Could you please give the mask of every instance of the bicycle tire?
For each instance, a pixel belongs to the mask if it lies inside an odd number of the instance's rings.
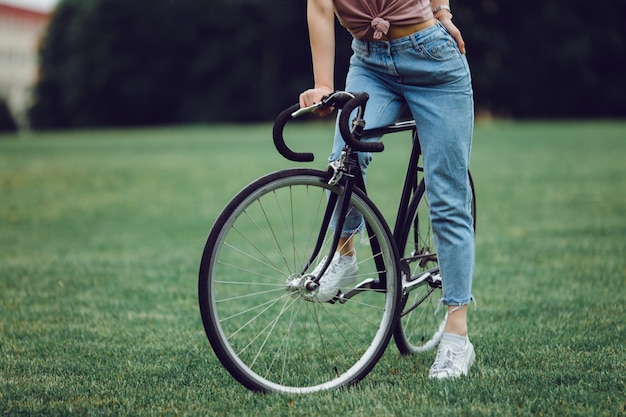
[[[376,235],[381,254],[378,258],[385,268],[376,268],[373,256],[364,256],[366,251],[359,249],[359,282],[371,277],[381,284],[381,288],[356,291],[357,295],[344,302],[317,302],[310,299],[307,293],[295,291],[286,285],[303,274],[307,262],[309,274],[321,257],[330,253],[331,231],[325,231],[324,244],[316,260],[309,262],[327,203],[328,193],[342,193],[343,187],[328,185],[328,172],[309,169],[293,169],[273,173],[254,181],[235,196],[218,217],[209,235],[203,252],[199,274],[199,302],[204,329],[216,356],[235,379],[253,391],[292,393],[307,393],[350,386],[365,377],[381,357],[392,336],[396,322],[401,291],[395,245],[388,227],[381,214],[365,194],[355,188],[351,198],[352,206],[361,211],[372,233]]]
[[[437,346],[443,334],[447,317],[447,307],[438,305],[442,297],[442,282],[439,272],[438,261],[423,178],[417,188],[413,202],[408,211],[410,221],[406,223],[403,232],[398,241],[398,245],[402,260],[409,266],[409,273],[411,278],[422,277],[422,282],[409,291],[403,293],[401,301],[401,311],[394,334],[394,341],[401,354],[415,354],[429,350]],[[476,226],[476,201],[473,180],[468,171],[472,196],[471,211],[473,219],[474,231]]]

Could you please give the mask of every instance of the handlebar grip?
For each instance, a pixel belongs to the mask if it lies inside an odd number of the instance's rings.
[[[358,107],[365,105],[369,98],[368,93],[357,93],[354,98],[350,100],[343,106],[339,120],[339,130],[345,142],[353,149],[357,151],[368,152],[381,152],[385,149],[383,143],[379,142],[363,142],[357,139],[353,134],[350,127],[350,118],[353,111]]]
[[[300,109],[300,104],[295,104],[279,114],[275,121],[273,128],[273,140],[276,148],[283,157],[296,162],[310,162],[314,160],[314,155],[311,153],[301,153],[292,151],[286,144],[283,135],[283,130],[286,124],[292,117],[291,114]]]

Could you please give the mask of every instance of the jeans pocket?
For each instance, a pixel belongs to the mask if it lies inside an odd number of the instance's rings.
[[[457,58],[460,53],[454,39],[449,36],[441,36],[434,38],[428,40],[419,44],[419,47],[422,53],[429,59],[435,61],[448,61]]]

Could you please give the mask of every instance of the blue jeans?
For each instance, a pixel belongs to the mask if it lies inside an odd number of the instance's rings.
[[[370,96],[364,117],[368,129],[395,123],[408,106],[417,125],[424,159],[424,172],[431,219],[443,282],[443,304],[456,306],[469,304],[473,299],[471,292],[474,266],[474,244],[473,221],[471,214],[471,191],[468,176],[474,117],[471,77],[467,60],[459,51],[454,40],[440,23],[414,34],[391,41],[366,41],[354,39],[352,45],[353,53],[346,81],[346,91],[367,92]],[[342,236],[348,236],[362,228],[362,217],[349,213],[342,231]],[[334,144],[329,160],[334,161],[340,157],[344,144],[340,134],[336,131]],[[372,157],[370,153],[359,153],[359,160],[364,176]]]

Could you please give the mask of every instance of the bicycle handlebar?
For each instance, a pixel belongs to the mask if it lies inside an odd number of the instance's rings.
[[[359,108],[359,120],[362,116],[362,113],[369,98],[368,93],[359,93],[353,94],[340,91],[332,94],[324,98],[321,102],[305,108],[300,108],[299,103],[291,106],[280,113],[276,119],[273,128],[273,138],[275,146],[281,155],[290,160],[298,162],[310,162],[314,160],[314,155],[308,152],[302,153],[294,151],[286,145],[283,135],[283,131],[285,126],[288,121],[301,115],[312,112],[318,109],[328,107],[334,107],[342,110],[339,119],[339,129],[343,139],[353,150],[367,152],[381,152],[384,148],[383,144],[379,142],[361,142],[359,139],[364,127],[364,123],[356,123],[351,130],[350,125],[350,116],[355,109]]]
[[[291,115],[300,109],[300,104],[295,104],[279,114],[274,123],[273,130],[273,138],[275,146],[281,155],[290,160],[298,162],[310,162],[314,160],[314,155],[311,153],[301,153],[292,151],[286,144],[283,135],[283,131],[286,124],[293,116]]]

